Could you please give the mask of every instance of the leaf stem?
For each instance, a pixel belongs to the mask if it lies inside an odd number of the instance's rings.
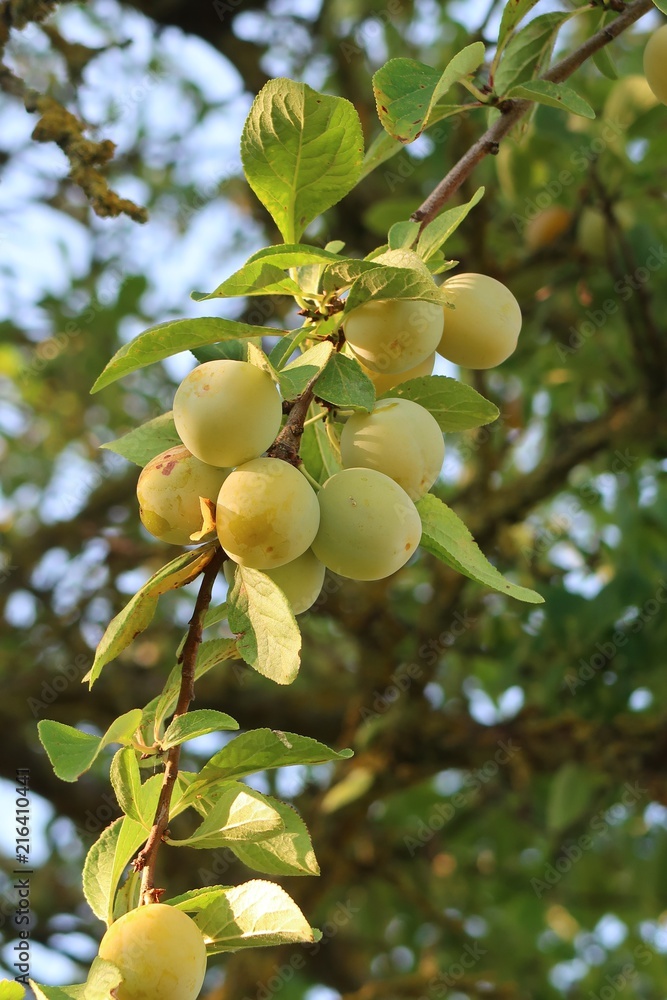
[[[142,871],[140,906],[158,902],[164,890],[155,888],[155,873],[158,851],[167,831],[171,801],[178,773],[181,745],[171,748],[168,752],[161,791],[151,830],[145,845],[134,861],[134,871]],[[210,559],[204,570],[203,577],[181,656],[182,669],[180,690],[177,704],[173,717],[175,719],[187,713],[194,698],[194,683],[197,654],[202,638],[204,617],[211,601],[213,584],[225,558],[223,548],[217,547],[212,550]]]
[[[450,197],[456,192],[477,166],[488,154],[494,155],[498,153],[500,141],[510,132],[513,127],[530,109],[534,102],[527,100],[508,99],[500,103],[501,114],[491,126],[465,153],[411,217],[412,221],[421,222],[422,228],[436,216]],[[615,20],[592,35],[568,56],[557,63],[540,78],[555,83],[562,82],[571,76],[587,59],[612,41],[654,7],[652,0],[633,0]]]

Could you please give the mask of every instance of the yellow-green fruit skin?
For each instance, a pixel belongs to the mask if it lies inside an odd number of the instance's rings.
[[[148,462],[138,478],[137,491],[141,521],[149,532],[162,541],[177,545],[192,544],[190,536],[202,528],[202,516],[199,498],[203,497],[215,502],[222,484],[229,473],[229,469],[223,469],[201,463],[183,446],[177,446],[165,451]]]
[[[201,990],[206,970],[206,947],[201,933],[191,919],[183,912],[165,904],[158,903],[140,907],[125,914],[111,925],[102,939],[99,952],[100,957],[116,965],[124,977],[115,994],[119,1000],[196,1000]]]
[[[419,544],[422,529],[419,514],[408,494],[389,477],[374,470],[354,468],[341,471],[327,480],[318,495],[321,514],[320,527],[312,547],[315,554],[328,568],[338,575],[360,581],[369,581],[383,579],[398,571],[408,560]]]
[[[644,50],[643,61],[644,73],[650,88],[661,103],[667,105],[667,25],[664,25],[651,35]]]
[[[270,375],[245,361],[221,360],[201,364],[187,375],[176,391],[173,410],[176,429],[184,445],[201,461],[214,466],[229,468],[242,464],[259,456],[271,445],[277,435],[282,420],[282,402]]]
[[[565,207],[560,205],[553,205],[543,210],[530,220],[524,232],[524,238],[527,248],[534,252],[552,244],[568,230],[572,221],[573,213]]]
[[[388,398],[378,402],[371,413],[357,413],[348,419],[342,431],[340,443],[343,468],[368,468],[383,473],[403,488],[413,501],[420,499],[436,481],[442,467],[445,449],[443,435],[436,420],[425,408],[410,400],[398,398]]]
[[[437,349],[442,356],[457,365],[476,370],[492,368],[506,360],[515,350],[522,323],[522,314],[517,300],[507,287],[492,277],[476,273],[464,273],[455,276],[444,282],[442,286],[454,308],[445,309],[443,334]]]
[[[402,373],[388,374],[381,374],[368,369],[362,364],[361,365],[363,371],[372,381],[378,397],[396,386],[412,379],[431,375],[435,364],[435,351],[431,355],[418,365]]]
[[[320,595],[324,581],[325,571],[324,565],[316,558],[311,549],[308,550],[291,562],[271,570],[264,571],[280,588],[285,595],[295,615],[299,615],[310,609]],[[227,560],[224,565],[224,573],[228,583],[233,584],[236,563]]]
[[[344,325],[345,336],[354,354],[367,369],[383,374],[400,374],[424,362],[435,350],[442,334],[444,319],[441,306],[429,302],[398,299],[367,302],[351,311]]]
[[[233,561],[255,569],[270,570],[293,561],[310,547],[319,526],[319,508],[316,495],[305,477],[293,466],[281,460],[272,458],[259,458],[244,464],[235,469],[224,482],[218,497],[216,512],[216,526],[220,543]]]
[[[582,211],[577,230],[577,239],[580,249],[590,257],[599,258],[607,258],[607,244],[611,232],[609,223],[600,209],[588,206]],[[619,202],[613,206],[613,213],[616,220],[623,231],[631,229],[635,221],[635,214],[632,205],[628,202]]]

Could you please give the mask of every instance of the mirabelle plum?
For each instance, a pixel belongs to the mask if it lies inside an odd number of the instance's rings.
[[[645,76],[638,74],[631,74],[620,79],[614,84],[604,105],[603,116],[609,123],[617,128],[617,136],[611,139],[621,137],[621,132],[626,129],[641,115],[656,105],[658,101]]]
[[[324,484],[318,496],[321,514],[319,530],[312,547],[315,554],[329,569],[342,576],[357,580],[368,581],[382,579],[394,573],[406,563],[419,544],[422,529],[419,514],[408,494],[390,478],[375,470],[355,468],[336,473]]]
[[[444,320],[442,308],[434,303],[404,299],[365,302],[350,313],[344,324],[345,336],[355,356],[367,369],[384,374],[395,374],[404,372],[424,362],[435,350],[442,334]]]
[[[398,385],[415,378],[431,375],[435,364],[435,351],[430,356],[418,365],[402,373],[388,374],[381,374],[373,371],[367,368],[360,362],[363,371],[370,378],[374,385],[378,397]]]
[[[435,482],[441,469],[445,450],[443,435],[436,420],[425,408],[410,400],[398,398],[388,398],[378,402],[371,413],[356,413],[348,419],[343,429],[340,442],[342,461],[345,468],[364,468],[373,469],[388,476],[404,489],[413,501],[421,498]]]
[[[282,403],[272,379],[266,372],[246,362],[231,360],[219,360],[201,364],[188,374],[177,389],[174,401],[174,420],[178,434],[186,447],[200,460],[210,465],[227,468],[242,464],[261,455],[274,440],[280,427],[282,416]]]
[[[521,310],[515,297],[505,285],[490,276],[476,273],[463,273],[445,281],[442,287],[455,309],[445,308],[444,331],[437,349],[439,353],[453,363],[472,369],[486,369],[494,367],[508,358],[515,350],[522,322]]]
[[[176,446],[165,451],[148,462],[139,477],[137,488],[141,521],[149,532],[161,540],[171,544],[182,545],[192,544],[190,536],[202,528],[202,516],[199,498],[204,497],[215,502],[221,486],[230,470],[211,466],[199,461],[183,446]]]
[[[325,573],[325,567],[315,556],[310,548],[292,562],[276,568],[264,571],[280,588],[287,598],[294,614],[299,615],[310,609],[317,599],[322,589]],[[224,574],[228,583],[232,586],[237,563],[227,559],[224,564]]]
[[[231,559],[255,569],[266,570],[285,565],[304,553],[311,545],[319,526],[319,508],[316,495],[305,477],[294,466],[276,458],[258,458],[240,466],[231,473],[223,484],[218,497],[216,517],[216,527],[221,544]]]
[[[116,965],[124,977],[117,991],[118,1000],[196,1000],[202,987],[206,970],[206,949],[202,934],[191,919],[183,912],[171,906],[159,903],[144,906],[130,911],[111,924],[102,939],[99,952],[100,957]]]
[[[524,234],[524,240],[528,249],[533,252],[550,245],[567,231],[572,221],[573,213],[563,205],[553,205],[540,212],[528,222]]]
[[[661,103],[667,105],[667,25],[664,25],[651,35],[644,50],[643,65],[645,76],[650,88]]]
[[[598,208],[587,206],[582,211],[577,230],[577,239],[580,249],[589,256],[595,258],[605,258],[607,254],[607,244],[610,234],[610,229],[608,221],[602,211]],[[622,201],[613,206],[613,214],[620,227],[623,231],[629,230],[635,223],[635,212],[630,202]]]

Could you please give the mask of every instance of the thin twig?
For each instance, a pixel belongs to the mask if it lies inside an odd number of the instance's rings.
[[[178,774],[181,745],[171,748],[168,752],[161,791],[151,831],[144,847],[135,860],[134,869],[142,872],[140,900],[143,905],[158,902],[164,890],[155,889],[155,870],[158,852],[167,831],[171,799]],[[204,572],[199,592],[180,659],[182,663],[182,672],[179,696],[173,719],[186,714],[194,697],[194,682],[197,654],[202,638],[204,617],[211,601],[213,584],[225,558],[225,552],[220,548],[215,548]]]
[[[299,450],[305,422],[309,407],[314,397],[314,388],[315,382],[320,373],[318,372],[294,402],[290,410],[288,418],[273,444],[266,453],[269,457],[281,459],[295,466],[299,466],[301,462],[299,455]]]
[[[510,99],[502,102],[500,116],[486,132],[474,143],[411,217],[412,221],[421,222],[423,227],[435,217],[449,198],[455,193],[476,167],[488,155],[498,154],[500,142],[533,105],[532,101]],[[563,82],[591,56],[608,44],[654,7],[652,0],[634,0],[617,19],[591,36],[571,54],[553,66],[542,78],[553,83]]]

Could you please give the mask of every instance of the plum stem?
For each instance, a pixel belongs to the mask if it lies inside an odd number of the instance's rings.
[[[134,871],[142,871],[140,906],[158,902],[164,891],[155,887],[155,871],[158,852],[167,832],[172,795],[178,775],[181,748],[179,744],[168,751],[162,785],[151,831],[144,846],[133,863]],[[222,548],[217,547],[212,550],[210,559],[204,570],[201,584],[180,658],[182,665],[180,690],[173,720],[186,714],[194,697],[194,684],[197,653],[202,640],[204,616],[210,605],[213,585],[226,555]]]

